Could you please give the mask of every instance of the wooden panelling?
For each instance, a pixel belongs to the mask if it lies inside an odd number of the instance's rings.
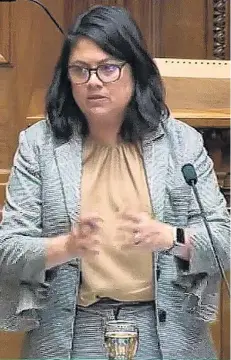
[[[0,359],[18,359],[20,356],[23,338],[23,333],[16,332],[14,333],[0,332]],[[1,220],[1,212],[5,197],[5,191],[9,176],[9,170],[7,169],[0,169],[0,222]]]
[[[68,28],[78,14],[80,14],[87,9],[92,6],[99,5],[110,5],[115,6],[124,7],[129,10],[135,20],[140,28],[143,34],[147,47],[149,51],[153,56],[158,55],[158,51],[159,41],[156,41],[159,28],[160,4],[152,0],[147,0],[143,1],[137,0],[87,0],[74,1],[70,0],[68,4],[65,9],[66,28]]]
[[[229,83],[230,71],[230,61],[212,61],[210,60],[202,61],[179,59],[167,59],[157,58],[155,59],[165,83],[167,103],[170,109],[173,113],[175,117],[184,120],[191,125],[197,127],[229,127],[230,109],[229,111],[230,101]]]
[[[133,0],[129,1],[126,1],[126,8],[130,11],[141,30],[150,53],[151,53],[153,57],[155,53],[155,41],[153,29],[153,17],[155,5],[153,0],[148,0],[143,2],[138,0],[135,1]]]
[[[139,0],[78,0],[80,1],[69,0],[65,8],[65,27],[68,28],[76,16],[84,11],[91,6],[96,5],[112,5],[125,7],[130,10],[133,17],[137,22],[141,29],[150,52],[152,56],[157,57],[183,58],[190,59],[230,59],[230,37],[229,30],[230,20],[229,16],[230,10],[230,4],[228,0],[199,0],[195,1],[187,0],[147,0],[143,1]]]
[[[41,8],[35,4],[28,1],[20,1],[9,3],[0,2],[0,152],[0,206],[3,202],[5,190],[14,152],[17,145],[18,133],[31,123],[37,121],[44,113],[44,97],[63,41],[63,37]],[[214,59],[214,48],[216,48],[216,54],[221,53],[227,60],[229,56],[229,36],[228,31],[229,15],[229,2],[225,0],[103,0],[42,0],[43,4],[50,10],[61,26],[67,29],[75,17],[91,6],[100,4],[107,5],[123,6],[129,9],[142,30],[149,50],[153,57],[157,57],[201,59]],[[210,125],[221,127],[227,127],[227,115],[221,105],[226,99],[224,87],[216,79],[204,80],[204,93],[202,85],[200,91],[193,79],[185,79],[179,90],[179,80],[180,74],[176,75],[171,84],[168,79],[167,92],[170,108],[174,107],[175,115],[187,121],[187,115],[190,123],[197,127]],[[217,322],[213,327],[213,334],[221,360],[228,360],[229,356],[228,322],[229,306],[229,301],[222,286],[220,311]],[[21,346],[23,334],[16,334],[0,333],[0,359],[9,359],[18,358]],[[221,8],[225,3],[225,18],[223,11],[220,18],[214,11]],[[193,90],[190,97],[180,95],[185,88],[185,95],[190,85]],[[190,116],[186,109],[182,113],[182,100],[190,111]],[[206,118],[204,110],[200,109],[202,103],[207,103]],[[221,39],[225,30],[225,42]],[[211,114],[211,106],[216,109]],[[192,108],[197,115],[193,116]],[[171,96],[168,94],[175,88]],[[213,44],[216,36],[216,46]],[[226,45],[222,51],[222,44]],[[181,71],[185,67],[182,63]],[[214,22],[214,16],[218,17]],[[219,30],[214,24],[218,24]]]
[[[18,126],[19,114],[17,110],[17,104],[18,100],[16,96],[15,77],[16,73],[15,69],[11,68],[0,67],[0,148],[1,152],[0,161],[0,169],[6,169],[10,166],[12,159],[12,155],[14,151],[15,147],[16,139],[16,133]]]
[[[7,66],[11,65],[12,57],[12,30],[13,32],[12,26],[13,8],[12,4],[8,3],[1,3],[0,6],[0,59],[0,66]]]
[[[19,131],[25,127],[25,120],[28,113],[28,109],[31,103],[31,99],[34,89],[43,88],[43,95],[52,76],[54,65],[57,59],[63,38],[43,10],[35,4],[28,2],[18,2],[9,4],[0,4],[0,19],[5,18],[7,5],[15,15],[11,20],[11,28],[10,26],[14,59],[12,67],[0,67],[0,147],[1,151],[0,164],[0,169],[7,169],[11,166],[12,160],[12,156],[16,148]],[[42,2],[49,8],[61,25],[63,24],[64,6],[64,0],[47,0]]]
[[[34,89],[42,89],[43,97],[53,72],[53,69],[59,53],[63,38],[59,32],[42,9],[35,4],[25,1],[17,1],[10,4],[0,2],[0,86],[0,199],[0,207],[3,203],[5,192],[5,187],[12,162],[12,158],[17,145],[19,131],[26,127],[26,119],[32,96]],[[23,336],[21,333],[6,333],[0,332],[0,359],[15,359],[19,357]],[[65,0],[43,0],[42,2],[48,7],[59,23],[63,26],[64,8],[64,4]],[[43,110],[43,101],[40,102],[40,111]]]
[[[192,59],[207,59],[206,38],[206,30],[205,26],[206,22],[206,1],[199,0],[195,1],[187,0],[157,0],[161,2],[161,19],[160,17],[161,50],[160,57],[168,57],[179,58],[177,57]]]
[[[206,40],[208,58],[221,59],[230,59],[230,0],[206,0],[206,7],[207,17],[205,25],[207,29],[207,42]]]
[[[22,346],[24,335],[23,333],[17,333],[19,332],[13,333],[6,333],[0,332],[0,358],[1,360],[5,360],[10,359],[8,360],[18,359],[20,358],[20,354]]]
[[[199,0],[195,1],[187,0],[158,0],[154,3],[159,4],[161,10],[159,20],[159,26],[160,30],[159,34],[160,48],[159,57],[165,57],[203,59],[230,59],[230,33],[229,31],[230,19],[229,15],[230,11],[230,2],[227,0]]]
[[[1,169],[0,172],[0,209],[4,202],[5,196],[5,189],[8,181],[9,175],[9,170],[7,169]]]

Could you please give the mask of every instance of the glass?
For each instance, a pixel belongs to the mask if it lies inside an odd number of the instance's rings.
[[[78,65],[69,65],[68,70],[69,79],[75,84],[83,84],[88,82],[90,78],[92,73],[96,73],[98,79],[104,83],[109,83],[117,81],[120,77],[121,75],[121,71],[126,62],[122,64],[102,64],[95,68],[88,68],[82,67]]]
[[[117,320],[107,322],[105,326],[104,339],[105,346],[108,357],[109,360],[133,360],[136,354],[138,347],[139,339],[139,335],[138,328],[135,323],[127,321]]]

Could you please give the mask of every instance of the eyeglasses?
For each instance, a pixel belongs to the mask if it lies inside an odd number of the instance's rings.
[[[70,81],[74,83],[79,85],[87,83],[90,79],[92,73],[95,73],[97,75],[98,79],[104,83],[109,83],[114,82],[120,79],[121,75],[121,71],[126,62],[122,63],[124,64],[102,64],[95,68],[88,68],[82,67],[78,65],[69,65],[68,68],[68,73]]]

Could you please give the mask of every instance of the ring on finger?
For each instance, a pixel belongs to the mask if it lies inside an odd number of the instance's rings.
[[[135,245],[139,245],[141,243],[141,239],[139,239],[140,235],[140,232],[139,231],[135,231],[134,234],[134,243]]]
[[[141,242],[141,240],[137,240],[133,243],[136,245],[139,245]]]

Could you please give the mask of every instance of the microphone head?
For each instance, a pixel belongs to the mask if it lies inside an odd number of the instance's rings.
[[[185,180],[187,184],[191,186],[196,184],[197,182],[197,175],[194,166],[191,164],[190,163],[183,165],[183,166],[181,170],[183,174]]]

